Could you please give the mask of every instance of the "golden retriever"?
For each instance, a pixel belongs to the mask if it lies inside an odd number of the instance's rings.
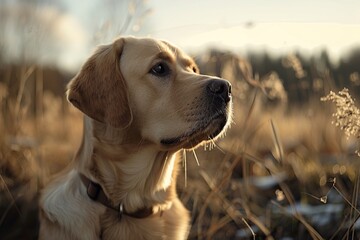
[[[149,38],[126,37],[115,40],[112,44],[100,46],[82,67],[80,71],[68,84],[67,98],[77,108],[84,113],[84,131],[81,145],[68,169],[52,180],[50,184],[43,190],[40,202],[40,239],[186,239],[189,232],[190,217],[188,212],[178,198],[176,191],[176,179],[179,159],[176,154],[182,149],[191,149],[207,141],[212,141],[224,132],[230,123],[232,109],[231,86],[227,81],[214,77],[199,74],[198,68],[192,59],[179,49],[166,42]]]

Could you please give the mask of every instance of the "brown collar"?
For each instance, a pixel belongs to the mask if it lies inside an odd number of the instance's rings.
[[[89,198],[100,203],[109,208],[117,212],[120,220],[123,214],[134,218],[145,218],[150,216],[154,214],[154,209],[153,207],[140,209],[135,212],[130,213],[125,210],[122,203],[118,205],[114,206],[110,200],[105,194],[102,188],[99,184],[92,181],[84,175],[80,173],[80,177],[82,182],[85,186],[87,189],[87,194]]]

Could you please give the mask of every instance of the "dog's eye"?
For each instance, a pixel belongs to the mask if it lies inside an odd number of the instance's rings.
[[[167,76],[170,72],[170,69],[166,63],[164,63],[162,62],[157,64],[151,68],[150,73],[154,75],[159,77],[163,77]]]
[[[194,73],[198,73],[198,68],[194,66],[193,68],[192,66],[192,69]]]

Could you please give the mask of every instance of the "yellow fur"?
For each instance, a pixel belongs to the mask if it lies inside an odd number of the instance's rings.
[[[53,180],[43,191],[40,202],[41,216],[40,239],[182,239],[186,239],[189,231],[190,215],[178,198],[176,192],[176,180],[179,162],[177,152],[184,148],[192,148],[208,140],[212,133],[222,134],[217,130],[225,131],[231,118],[231,101],[219,104],[219,109],[212,110],[213,99],[209,98],[209,83],[215,78],[198,74],[196,64],[179,49],[165,42],[152,39],[129,38],[118,38],[111,44],[102,46],[89,58],[80,71],[68,85],[68,100],[84,113],[84,131],[82,143],[71,165],[68,169]],[[127,212],[133,212],[145,207],[152,207],[158,210],[150,217],[139,219],[124,215],[120,221],[116,212],[89,198],[85,187],[80,180],[79,173],[83,174],[100,185],[108,198],[115,205],[122,203]],[[153,73],[153,67],[162,62],[169,68],[169,73],[163,76]],[[220,80],[221,86],[226,86],[225,96],[230,94],[230,85],[224,80]],[[203,120],[220,113],[221,117],[210,121]],[[218,89],[213,87],[211,94],[218,94]]]

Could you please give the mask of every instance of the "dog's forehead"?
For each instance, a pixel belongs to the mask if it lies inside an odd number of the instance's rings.
[[[133,56],[139,55],[139,57],[144,58],[156,56],[160,54],[166,54],[171,58],[178,61],[182,61],[184,60],[188,61],[192,61],[190,57],[179,48],[165,41],[149,38],[128,38],[125,42],[125,54],[129,54]]]

